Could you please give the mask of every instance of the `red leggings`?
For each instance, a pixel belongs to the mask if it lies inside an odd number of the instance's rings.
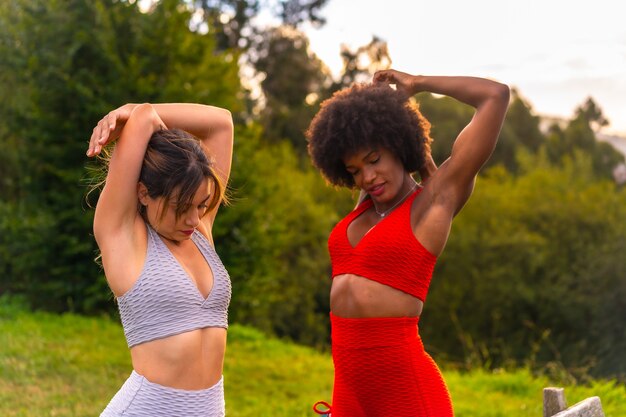
[[[331,312],[332,336],[332,352],[335,369],[334,389],[331,413],[332,417],[453,417],[453,411],[450,396],[440,371],[430,356],[425,352],[421,339],[418,334],[418,317],[384,318],[343,318],[335,316]]]

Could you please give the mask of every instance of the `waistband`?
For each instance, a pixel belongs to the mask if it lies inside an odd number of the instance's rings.
[[[185,390],[165,386],[149,381],[143,376],[133,370],[130,376],[111,400],[99,417],[140,416],[161,417],[184,416],[207,417],[223,417],[225,413],[225,408],[223,386],[223,377],[213,386],[205,389],[197,390]]]
[[[419,340],[418,329],[419,317],[344,318],[336,316],[331,311],[330,315],[331,325],[331,335],[333,347],[352,348],[364,348],[383,347],[403,345],[412,340]]]
[[[201,398],[212,397],[217,392],[223,391],[223,375],[217,383],[210,387],[199,390],[188,390],[175,388],[161,385],[150,381],[140,374],[133,370],[128,380],[140,384],[143,389],[148,389],[153,392],[162,394],[165,396],[170,395],[174,395],[177,397]]]

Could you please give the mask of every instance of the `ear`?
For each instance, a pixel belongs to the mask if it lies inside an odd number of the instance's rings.
[[[148,206],[148,199],[149,199],[147,187],[142,183],[138,181],[137,188],[137,194],[139,202],[144,206]]]

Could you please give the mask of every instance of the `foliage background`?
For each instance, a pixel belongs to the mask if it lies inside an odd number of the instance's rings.
[[[201,102],[229,108],[236,117],[236,146],[232,184],[233,206],[222,208],[215,228],[217,248],[232,276],[235,291],[230,313],[234,322],[252,325],[264,332],[324,349],[328,347],[328,313],[329,265],[325,239],[333,225],[352,208],[353,192],[328,188],[308,160],[303,132],[322,99],[356,81],[367,81],[375,69],[391,65],[385,42],[377,38],[357,50],[343,49],[344,71],[336,80],[312,53],[298,26],[306,21],[324,24],[318,13],[325,1],[162,0],[146,11],[130,0],[17,0],[0,4],[0,180],[0,293],[25,297],[31,309],[116,316],[116,307],[101,270],[93,261],[97,251],[91,233],[92,211],[85,200],[88,182],[84,152],[93,126],[106,112],[126,102]],[[590,98],[580,105],[569,121],[544,129],[519,91],[515,91],[495,155],[480,175],[474,196],[455,221],[447,249],[439,261],[420,328],[429,351],[453,368],[527,366],[536,371],[560,373],[583,380],[589,376],[626,379],[626,237],[626,190],[612,178],[612,171],[625,157],[594,137],[605,122],[600,107]],[[439,164],[448,156],[453,139],[472,116],[471,109],[453,100],[423,94],[416,97],[433,126],[433,155]],[[265,6],[283,23],[275,28],[256,28],[250,19]]]

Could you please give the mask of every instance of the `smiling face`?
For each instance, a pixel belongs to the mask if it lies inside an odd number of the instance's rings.
[[[211,194],[211,184],[209,180],[205,178],[195,193],[192,200],[191,204],[177,216],[176,214],[177,202],[177,195],[175,194],[169,201],[164,197],[151,198],[146,191],[145,186],[139,183],[139,197],[141,204],[145,206],[146,217],[150,225],[158,234],[167,239],[174,242],[179,242],[190,238],[193,232],[199,225],[202,218],[208,211],[208,207]]]
[[[343,158],[346,170],[352,175],[355,185],[367,193],[377,205],[383,206],[384,205],[392,204],[399,194],[403,193],[413,185],[413,181],[407,181],[410,176],[399,159],[391,152],[383,147],[379,149],[369,149],[358,151]]]

